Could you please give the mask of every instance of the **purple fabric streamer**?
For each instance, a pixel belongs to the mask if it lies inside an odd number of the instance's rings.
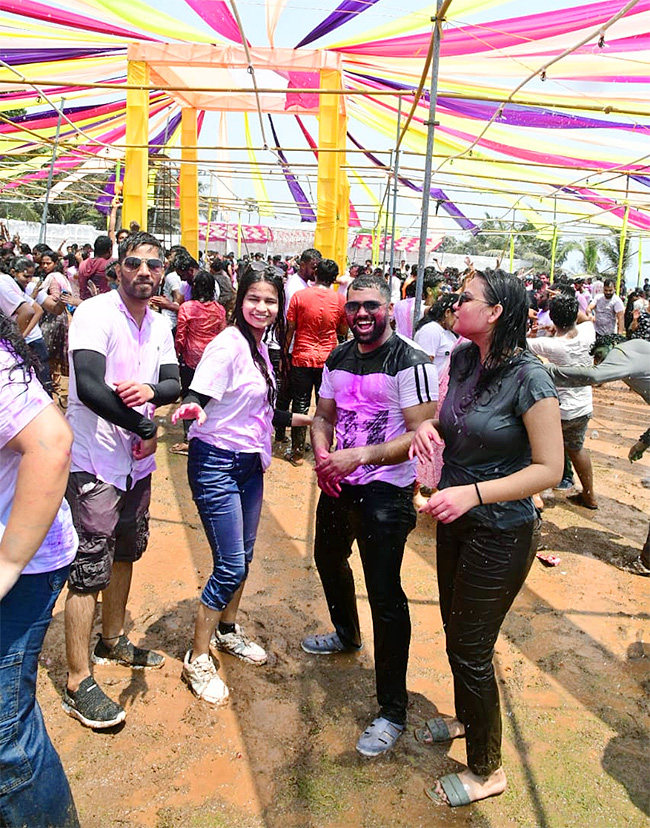
[[[288,160],[280,148],[278,137],[273,122],[271,115],[269,113],[268,117],[270,124],[277,153],[282,163],[282,170],[291,193],[298,208],[302,222],[316,223],[316,217],[310,204],[305,194],[293,173],[289,170]]]
[[[164,146],[180,125],[182,116],[180,112],[171,118],[162,130],[149,141],[149,155],[154,155],[159,153],[163,150]],[[116,171],[115,169],[103,189],[103,193],[98,198],[95,204],[95,208],[102,214],[107,216],[110,214],[112,203],[115,193],[115,185]],[[125,168],[123,163],[120,167],[120,181],[123,181]]]
[[[477,235],[481,229],[464,215],[460,209],[451,201],[442,189],[431,187],[430,192],[430,197],[434,199],[462,229],[470,231],[473,235]],[[348,132],[347,135],[354,145],[364,153],[364,155],[376,165],[382,167],[386,167],[377,157],[370,152]],[[415,184],[411,181],[401,176],[398,176],[398,181],[405,186],[414,191],[418,192],[422,192],[423,188]]]
[[[609,121],[561,112],[543,107],[534,107],[522,104],[508,103],[496,122],[510,125],[537,128],[564,129],[615,129],[634,132],[645,131],[649,128],[643,125]],[[498,107],[495,103],[471,99],[457,99],[439,95],[437,99],[437,107],[478,120],[489,120]],[[387,88],[402,91],[416,91],[416,87],[374,76],[355,72],[345,72],[347,74]],[[424,90],[420,100],[429,101],[429,93]]]
[[[636,175],[630,174],[630,178],[635,181],[645,186],[650,187],[650,178],[645,176],[640,175]]]
[[[120,52],[125,53],[126,49],[122,47],[116,48],[105,47],[101,48],[72,48],[62,49],[58,48],[40,49],[0,49],[0,59],[11,66],[16,65],[59,61],[97,56]]]
[[[343,0],[337,8],[332,12],[297,44],[294,48],[298,49],[314,41],[331,32],[345,23],[352,18],[357,16],[367,9],[372,7],[378,0]]]

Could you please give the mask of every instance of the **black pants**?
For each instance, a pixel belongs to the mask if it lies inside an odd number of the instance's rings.
[[[183,363],[181,363],[179,367],[181,390],[181,401],[188,394],[190,386],[194,376],[196,369],[190,367]],[[193,420],[184,420],[183,421],[184,434],[186,439]]]
[[[333,498],[321,493],[316,517],[315,560],[322,582],[332,622],[341,640],[350,646],[360,646],[361,638],[353,576],[348,560],[352,551],[352,543],[356,539],[362,562],[373,624],[376,683],[380,714],[397,725],[405,725],[407,702],[406,677],[411,629],[407,598],[402,588],[400,572],[406,538],[415,525],[416,519],[412,501],[413,486],[400,488],[381,481],[360,486],[341,485],[341,496]]]
[[[501,766],[501,721],[498,689],[492,662],[495,644],[504,618],[525,580],[535,555],[536,544],[532,544],[534,523],[528,523],[510,530],[501,530],[464,516],[450,524],[437,523],[437,569],[441,613],[446,636],[446,648],[454,679],[456,716],[465,726],[468,766],[476,775],[487,776]]]
[[[45,390],[51,398],[53,395],[53,386],[49,364],[49,353],[44,339],[40,338],[28,344],[28,347],[33,355],[37,358],[38,362],[37,371],[38,377]]]
[[[290,407],[291,399],[290,370],[284,378],[280,370],[281,360],[281,350],[278,348],[269,348],[269,357],[275,374],[277,390],[277,395],[275,409],[282,411],[289,411]],[[284,440],[286,436],[286,430],[283,426],[275,429],[275,440],[280,442]],[[288,355],[289,365],[292,358]]]
[[[323,368],[304,367],[292,365],[291,370],[292,407],[292,413],[307,414],[311,403],[312,389],[315,394],[317,404],[322,377]],[[292,451],[302,454],[304,449],[307,427],[291,427]]]

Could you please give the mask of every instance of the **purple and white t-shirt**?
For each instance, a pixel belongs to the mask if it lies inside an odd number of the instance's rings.
[[[265,378],[253,360],[248,342],[237,328],[230,326],[220,333],[208,344],[197,367],[190,387],[192,391],[211,397],[205,408],[207,419],[201,426],[194,421],[188,433],[189,439],[197,438],[210,445],[228,451],[248,453],[260,453],[263,470],[267,469],[271,461],[271,440],[273,411],[268,402],[268,388]],[[260,343],[259,350],[267,365],[268,374],[273,382],[273,371],[265,343]]]
[[[21,368],[12,370],[17,360],[4,343],[0,342],[0,475],[2,482],[0,489],[0,538],[4,533],[13,503],[21,454],[10,449],[7,444],[13,439],[52,402],[32,373],[31,380],[25,383]],[[67,565],[75,557],[78,541],[67,502],[63,499],[49,531],[40,547],[23,570],[23,574],[35,574],[54,571]]]
[[[438,382],[436,369],[425,352],[414,347],[397,335],[392,335],[383,345],[369,353],[359,353],[355,339],[335,348],[325,364],[319,395],[325,399],[332,399],[336,404],[336,448],[340,449],[385,443],[407,432],[403,409],[438,400]],[[410,460],[390,466],[365,465],[359,467],[342,481],[347,484],[362,485],[375,481],[382,481],[401,487],[411,484],[415,478],[415,462]]]

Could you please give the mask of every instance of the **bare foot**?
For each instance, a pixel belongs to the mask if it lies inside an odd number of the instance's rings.
[[[416,729],[415,734],[417,740],[422,743],[428,745],[438,744],[449,739],[461,738],[465,736],[465,727],[456,717],[439,716],[434,718],[442,721],[449,732],[449,737],[444,739],[434,739],[428,722],[424,727]],[[434,728],[435,720],[430,724]],[[438,729],[434,729],[434,733]]]
[[[479,776],[467,769],[455,775],[460,782],[469,800],[473,802],[501,794],[507,786],[507,780],[503,768],[499,768],[487,777]],[[450,801],[441,784],[441,780],[436,780],[434,787],[431,792],[427,791],[428,796],[434,794],[440,802],[452,806]],[[456,803],[453,807],[463,803]]]

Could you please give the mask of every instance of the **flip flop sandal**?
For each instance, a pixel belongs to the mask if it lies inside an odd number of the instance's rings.
[[[457,774],[450,774],[442,777],[438,780],[444,792],[447,797],[448,803],[445,803],[440,797],[433,787],[425,790],[426,795],[434,802],[442,804],[449,804],[450,808],[469,805],[472,801],[469,796],[460,778]]]
[[[414,734],[417,741],[429,745],[433,743],[442,743],[450,741],[454,738],[464,738],[464,733],[457,737],[453,737],[450,732],[446,721],[440,717],[435,717],[425,723],[424,727],[414,729]]]
[[[646,567],[642,562],[640,556],[638,558],[623,567],[622,566],[623,570],[631,574],[638,575],[644,577],[650,577],[650,568]]]

